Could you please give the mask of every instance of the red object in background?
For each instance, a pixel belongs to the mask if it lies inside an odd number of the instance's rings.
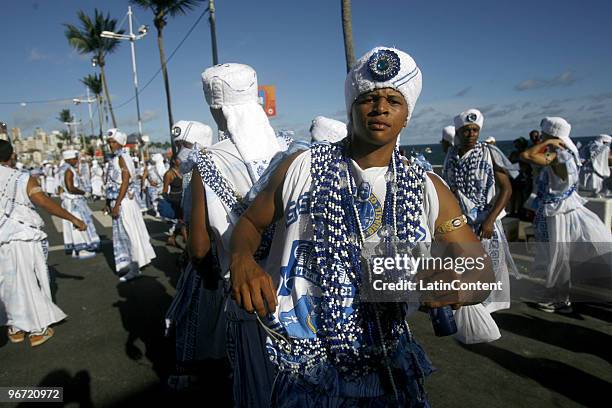
[[[258,87],[258,94],[262,101],[262,105],[265,112],[268,117],[276,116],[276,106],[275,85],[262,85]]]

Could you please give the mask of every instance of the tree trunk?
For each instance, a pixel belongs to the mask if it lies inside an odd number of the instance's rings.
[[[351,7],[351,0],[341,0],[342,20],[343,33],[344,41],[346,64],[346,68],[347,74],[355,62],[355,58],[353,44],[352,28]]]
[[[105,75],[104,69],[104,65],[100,63],[99,68],[100,66],[100,71],[101,79],[104,89],[105,94],[109,109],[112,121],[113,127],[116,128],[117,126],[116,120],[112,106]]]
[[[162,28],[158,26],[158,36],[157,36],[160,59],[165,88],[167,104],[167,108],[169,124],[169,131],[171,139],[171,144],[173,155],[176,154],[174,143],[174,137],[172,131],[173,119],[172,114],[170,89],[167,70],[165,54],[163,41],[163,37]]]
[[[103,116],[101,102],[100,100],[101,98],[99,94],[96,94],[96,98],[97,102],[99,117],[99,137],[102,142],[104,142],[103,133]]]

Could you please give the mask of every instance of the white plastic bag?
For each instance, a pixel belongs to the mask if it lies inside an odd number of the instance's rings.
[[[457,328],[457,333],[453,336],[460,342],[466,344],[470,344],[490,342],[494,341],[500,338],[501,334],[497,325],[491,315],[481,303],[476,305],[464,306],[453,312]]]

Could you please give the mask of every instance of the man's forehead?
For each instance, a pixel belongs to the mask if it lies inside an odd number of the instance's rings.
[[[393,88],[378,88],[361,94],[360,97],[362,97],[372,95],[395,95],[399,96],[403,98],[403,95],[397,90]]]

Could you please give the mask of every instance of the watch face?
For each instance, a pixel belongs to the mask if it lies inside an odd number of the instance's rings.
[[[388,81],[396,76],[400,70],[400,58],[396,53],[390,50],[384,49],[376,52],[370,57],[367,64],[369,72],[374,80],[383,82]]]

